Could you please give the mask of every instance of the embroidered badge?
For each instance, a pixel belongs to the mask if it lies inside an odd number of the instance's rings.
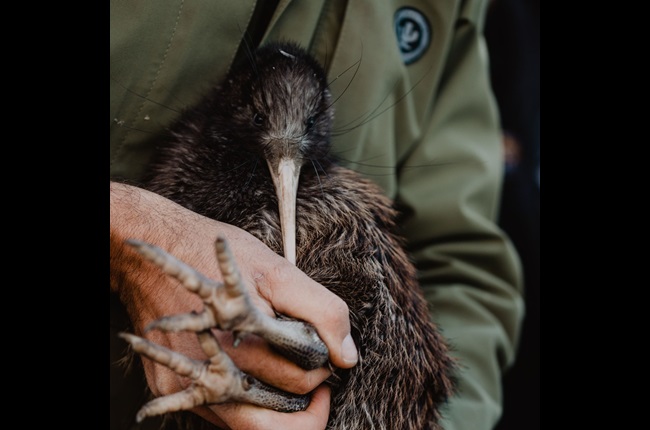
[[[431,32],[429,23],[424,15],[419,11],[410,7],[402,7],[395,13],[394,22],[398,44],[403,61],[407,65],[417,61],[424,54],[430,43],[431,37]]]

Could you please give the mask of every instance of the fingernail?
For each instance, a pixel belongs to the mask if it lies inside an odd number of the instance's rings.
[[[349,364],[356,364],[358,360],[358,353],[356,347],[352,338],[349,333],[344,339],[342,346],[342,357],[343,361]]]

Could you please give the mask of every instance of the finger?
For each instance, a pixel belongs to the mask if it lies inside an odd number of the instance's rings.
[[[172,394],[186,388],[190,382],[190,378],[183,378],[169,368],[146,357],[142,356],[142,362],[146,378],[149,386],[153,394],[157,396]],[[167,333],[154,331],[146,334],[146,338],[155,343],[174,351],[179,352],[189,358],[198,359],[204,359],[205,355],[199,345],[196,335],[193,333],[182,332],[178,333]]]
[[[224,350],[241,370],[277,388],[297,394],[307,394],[313,390],[331,375],[330,369],[323,367],[308,371],[303,369],[294,363],[271,349],[268,343],[254,335],[247,336],[237,347],[233,347],[233,336],[231,332],[220,333],[216,334]]]
[[[258,277],[256,281],[260,294],[266,294],[266,299],[270,301],[275,310],[283,314],[312,323],[316,328],[319,335],[328,347],[330,355],[330,360],[336,367],[347,368],[353,367],[358,362],[358,352],[350,334],[349,310],[347,305],[342,299],[283,259],[283,263],[277,265],[263,277]]]
[[[210,407],[226,424],[230,428],[241,428],[261,430],[274,430],[279,428],[288,430],[299,429],[325,429],[329,415],[331,391],[327,384],[323,384],[314,391],[309,407],[304,412],[284,413],[245,404],[230,404],[216,405]]]
[[[331,374],[331,370],[323,367],[309,371],[304,370],[294,363],[271,349],[267,342],[254,335],[247,336],[237,347],[233,347],[233,333],[214,330],[219,343],[225,352],[235,363],[239,369],[264,382],[282,390],[298,394],[307,394],[327,379]],[[153,393],[157,395],[167,395],[188,387],[189,379],[181,377],[166,367],[143,356],[143,363],[146,376]],[[205,355],[199,344],[195,334],[186,332],[172,333],[153,331],[146,335],[151,341],[195,359],[206,359]]]
[[[326,288],[313,280],[285,259],[279,256],[255,237],[236,228],[223,232],[227,237],[246,283],[254,284],[259,295],[273,307],[276,312],[313,323],[329,350],[330,360],[336,367],[347,368],[354,366],[358,360],[358,353],[350,334],[349,310],[345,302]],[[253,301],[261,310],[271,314],[271,310],[253,297]]]
[[[329,415],[331,396],[331,388],[326,384],[322,384],[313,392],[311,401],[308,409],[303,412],[298,412],[301,414],[312,415],[313,421],[324,428],[327,423],[327,419]]]

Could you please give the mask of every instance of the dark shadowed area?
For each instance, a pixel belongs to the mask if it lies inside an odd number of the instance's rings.
[[[506,374],[504,384],[504,415],[495,430],[534,430],[540,428],[540,244],[540,185],[539,178],[540,156],[540,95],[539,0],[494,0],[490,6],[486,24],[486,35],[491,61],[492,85],[500,107],[506,157],[506,168],[500,219],[500,224],[511,237],[521,257],[524,271],[526,308],[526,313],[517,361],[513,368]]]

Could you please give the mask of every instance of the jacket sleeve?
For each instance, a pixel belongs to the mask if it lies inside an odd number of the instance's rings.
[[[415,260],[426,296],[432,306],[433,315],[442,332],[449,340],[455,356],[459,359],[458,395],[449,402],[444,429],[450,430],[477,430],[493,428],[502,413],[502,372],[513,363],[524,312],[520,263],[512,245],[497,225],[497,215],[502,179],[502,154],[496,105],[490,89],[487,53],[482,34],[482,16],[485,11],[473,6],[482,2],[466,2],[456,22],[441,80],[429,107],[429,114],[423,124],[423,138],[413,146],[401,162],[402,166],[428,165],[428,168],[401,168],[396,201],[406,208],[407,215],[403,224],[412,256]]]

